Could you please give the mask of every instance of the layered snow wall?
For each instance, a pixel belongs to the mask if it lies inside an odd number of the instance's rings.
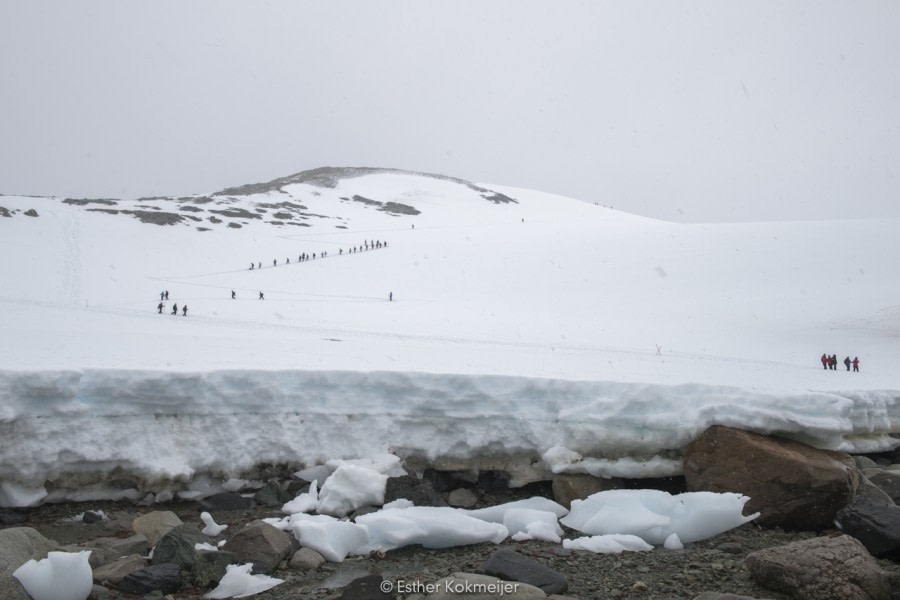
[[[21,506],[48,501],[143,497],[148,493],[167,493],[185,488],[202,477],[222,481],[236,477],[252,477],[261,463],[308,467],[336,458],[358,458],[389,451],[403,458],[408,469],[506,470],[515,485],[550,477],[553,472],[586,472],[602,476],[649,477],[679,474],[683,449],[710,425],[722,424],[765,433],[777,433],[824,448],[855,452],[881,451],[896,445],[889,432],[900,431],[900,391],[872,391],[774,395],[721,386],[687,384],[675,386],[517,377],[385,372],[311,371],[225,371],[186,373],[116,370],[0,372],[0,505]]]

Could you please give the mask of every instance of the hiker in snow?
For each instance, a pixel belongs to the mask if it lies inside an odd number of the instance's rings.
[[[389,294],[389,301],[392,301],[392,297],[393,295],[391,291]]]
[[[188,308],[186,304],[183,308],[183,316],[186,316],[188,309]]]
[[[232,290],[231,293],[231,297],[232,299],[236,299],[236,295],[235,291]]]
[[[258,264],[258,268],[262,269],[261,268],[262,265],[260,261]]]
[[[843,362],[846,367],[846,369],[849,373],[851,365],[851,360],[848,355],[844,360]]]
[[[339,255],[342,255],[343,251],[343,250],[341,247],[339,250]]]
[[[255,263],[251,262],[250,270],[254,270],[255,266]]]
[[[823,366],[823,369],[828,369],[829,360],[826,354],[823,353],[823,354],[820,359]]]
[[[859,361],[858,357],[854,357],[853,362],[852,360],[853,370],[855,372],[859,372]]]
[[[290,262],[290,260],[288,256],[286,259],[286,264],[289,264]]]
[[[277,259],[273,259],[273,266],[277,266]]]
[[[163,301],[165,295],[163,291],[161,291],[160,294],[160,300]]]
[[[177,303],[173,305],[173,310],[171,314],[173,315],[177,315],[178,309]]]
[[[161,301],[158,306],[158,313],[161,314],[162,314],[164,305],[163,306],[163,302]]]
[[[835,354],[831,356],[830,362],[832,370],[836,370],[838,362],[836,354]]]
[[[262,293],[260,290],[259,294],[259,298],[260,300],[264,299],[263,291]]]
[[[168,300],[169,298],[169,293],[167,289],[165,292],[165,300]]]

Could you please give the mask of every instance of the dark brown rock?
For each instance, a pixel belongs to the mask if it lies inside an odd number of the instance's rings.
[[[755,521],[762,526],[813,531],[832,528],[836,514],[854,497],[858,484],[858,471],[851,457],[847,454],[816,449],[801,443],[756,434],[723,426],[715,426],[708,429],[685,450],[684,464],[687,487],[691,491],[736,492],[751,497],[745,508],[746,513],[760,512],[761,516]]]

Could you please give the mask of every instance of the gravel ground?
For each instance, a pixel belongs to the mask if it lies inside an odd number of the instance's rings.
[[[763,530],[750,523],[707,540],[687,545],[685,549],[677,551],[658,549],[648,552],[601,554],[565,550],[558,544],[534,541],[522,542],[507,541],[499,545],[486,543],[440,550],[430,550],[415,546],[389,552],[382,556],[349,557],[342,563],[326,563],[317,571],[299,572],[284,565],[272,575],[286,582],[254,597],[263,600],[282,600],[339,598],[343,587],[355,578],[375,573],[392,582],[432,582],[458,571],[473,571],[500,547],[507,547],[536,560],[565,576],[569,583],[568,595],[579,599],[612,598],[672,599],[693,598],[706,591],[727,592],[759,598],[783,599],[789,596],[754,585],[742,561],[749,552],[816,536],[811,532],[786,532],[779,530]],[[22,525],[33,527],[61,543],[78,543],[115,532],[119,527],[113,522],[88,524],[63,520],[88,510],[102,510],[121,523],[129,523],[134,514],[152,509],[124,504],[95,502],[84,504],[46,505],[23,511],[30,521]],[[223,537],[255,519],[282,515],[277,510],[258,508],[251,511],[220,512],[215,514],[217,522],[231,525]],[[184,521],[202,525],[199,519],[200,509],[196,503],[171,503],[155,506],[152,510],[172,510]],[[479,506],[488,506],[515,499],[513,493],[484,496]],[[208,589],[184,589],[173,596],[178,599],[201,598]],[[111,600],[133,596],[112,592],[104,597]],[[896,572],[897,566],[887,561],[880,561],[885,569]],[[567,531],[566,538],[580,537],[579,532]]]

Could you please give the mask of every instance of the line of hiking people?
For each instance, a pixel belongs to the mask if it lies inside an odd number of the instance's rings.
[[[387,247],[387,242],[379,240],[364,240],[363,244],[359,246],[351,246],[347,251],[348,254],[360,252],[372,249],[378,249]],[[302,252],[298,257],[298,262],[305,262],[309,260],[315,260],[317,257],[317,252],[310,255]],[[249,270],[262,269],[262,262],[255,263],[251,261]],[[318,258],[325,258],[329,255],[327,251],[318,252]],[[278,265],[277,259],[273,259],[273,268]],[[339,248],[339,255],[344,254],[344,248]],[[290,257],[285,258],[285,264],[290,264]]]
[[[820,359],[824,369],[829,370],[837,370],[838,359],[836,355],[831,355],[823,354]],[[843,361],[847,371],[849,372],[852,364],[853,372],[859,372],[859,361],[858,357],[853,357],[852,361],[848,355]]]

